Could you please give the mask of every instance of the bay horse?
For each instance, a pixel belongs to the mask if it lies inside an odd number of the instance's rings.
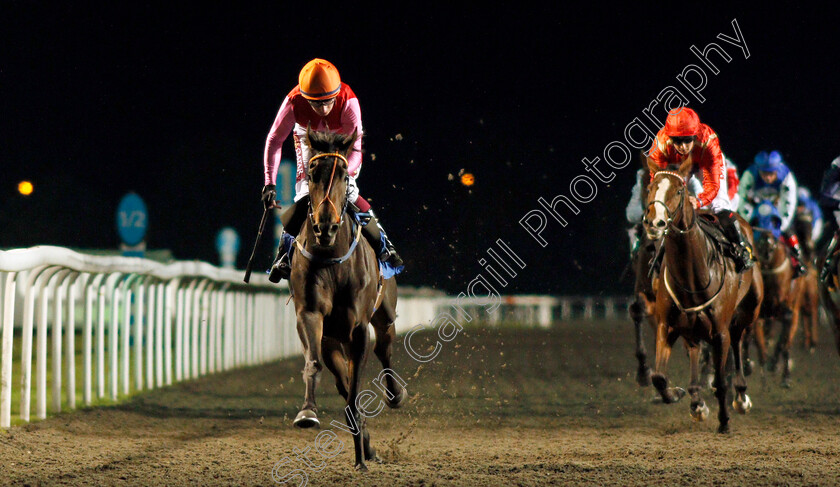
[[[645,387],[651,385],[651,370],[647,363],[647,351],[644,344],[643,324],[646,320],[655,333],[655,324],[652,317],[654,312],[656,289],[659,282],[659,275],[652,268],[656,251],[655,242],[647,238],[647,234],[640,227],[637,232],[638,247],[632,257],[630,265],[635,275],[634,290],[633,295],[634,299],[629,308],[629,313],[634,324],[636,350],[635,354],[638,364],[636,375],[636,380],[639,386]],[[647,159],[642,151],[640,157],[644,172],[642,181],[650,179],[647,170]],[[647,185],[643,184],[641,188],[640,206],[644,207],[647,198]]]
[[[704,229],[708,224],[700,221],[707,216],[695,211],[690,202],[686,179],[692,171],[693,161],[691,157],[679,166],[661,170],[654,161],[647,159],[652,178],[648,188],[647,205],[643,222],[646,231],[652,240],[662,239],[664,255],[656,297],[654,316],[656,324],[656,359],[652,381],[664,403],[675,403],[685,396],[686,391],[677,387],[670,387],[665,373],[673,345],[679,337],[683,338],[689,350],[691,380],[688,392],[691,397],[690,413],[693,419],[701,421],[707,417],[708,409],[701,396],[700,365],[701,341],[712,345],[715,395],[719,405],[719,433],[728,433],[730,416],[727,408],[726,363],[730,348],[733,353],[736,377],[733,382],[735,390],[734,409],[744,415],[752,406],[746,393],[747,385],[742,366],[742,342],[745,334],[757,319],[763,297],[763,283],[758,267],[754,266],[740,274],[736,272],[732,260],[724,257],[718,247],[718,241]],[[737,215],[738,223],[749,240],[752,235],[748,224]]]
[[[818,339],[819,315],[819,274],[815,266],[816,258],[816,245],[813,238],[813,215],[800,205],[797,209],[793,222],[794,229],[803,251],[803,263],[806,268],[806,273],[799,277],[803,289],[799,307],[802,320],[804,335],[804,346],[811,354],[815,353]]]
[[[785,245],[771,228],[762,228],[753,226],[756,243],[755,247],[764,285],[764,298],[758,320],[754,329],[755,337],[759,352],[760,363],[771,372],[775,371],[780,358],[782,359],[782,387],[791,387],[790,372],[790,349],[799,324],[799,311],[803,288],[801,278],[793,278],[794,270]],[[766,336],[773,322],[781,322],[781,329],[773,354],[768,356]],[[756,208],[760,210],[763,205],[773,205],[769,202],[762,202]]]
[[[371,445],[364,414],[360,413],[357,401],[360,390],[360,382],[369,347],[368,323],[373,325],[376,339],[374,351],[386,372],[391,370],[391,350],[395,337],[397,290],[395,278],[380,280],[378,260],[374,251],[364,238],[360,238],[360,227],[348,214],[348,157],[358,136],[356,132],[348,136],[327,132],[314,132],[308,129],[303,143],[309,146],[312,156],[308,163],[309,201],[308,217],[296,241],[291,267],[290,286],[293,292],[299,336],[303,345],[305,362],[303,373],[305,388],[304,404],[294,420],[294,425],[303,428],[319,426],[315,393],[323,363],[335,377],[337,390],[346,401],[345,418],[353,436],[356,470],[368,470],[364,460],[380,461]],[[407,396],[405,386],[388,373],[386,380],[385,403],[392,408],[400,407]]]
[[[835,344],[839,355],[840,353],[840,245],[835,245],[830,255],[825,255],[824,260],[832,256],[829,272],[825,279],[819,281],[819,288],[821,300],[829,319],[833,323],[835,334]],[[833,237],[834,242],[840,240],[840,230],[838,230]]]

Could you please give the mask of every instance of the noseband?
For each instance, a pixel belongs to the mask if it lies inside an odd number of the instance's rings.
[[[693,228],[696,221],[696,215],[692,220],[691,224],[684,231],[678,228],[672,223],[676,216],[680,214],[684,206],[685,198],[686,185],[682,176],[672,171],[663,170],[656,172],[653,176],[653,178],[661,174],[675,178],[680,182],[680,188],[676,194],[679,198],[679,203],[676,209],[672,213],[666,202],[659,200],[654,200],[648,203],[648,208],[657,204],[664,206],[667,217],[666,222],[668,226],[665,232],[666,236],[669,231],[672,228],[679,233],[686,233]]]
[[[313,211],[312,204],[312,199],[309,200],[309,218],[313,225],[319,223],[316,218],[317,213],[323,203],[328,201],[336,218],[335,223],[341,224],[343,221],[343,217],[346,212],[348,202],[346,198],[340,214],[335,205],[330,198],[331,189],[334,179],[338,159],[342,159],[349,168],[349,163],[344,155],[337,153],[321,153],[310,158],[309,163],[317,159],[329,157],[335,157],[330,179],[324,198],[318,204]],[[349,179],[349,174],[345,176],[345,180]]]

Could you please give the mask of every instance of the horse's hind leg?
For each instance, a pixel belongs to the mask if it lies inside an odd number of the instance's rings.
[[[294,425],[301,428],[308,428],[320,425],[317,415],[317,407],[315,399],[315,390],[319,381],[322,368],[321,359],[321,347],[323,316],[316,313],[299,313],[298,318],[298,332],[304,347],[305,366],[303,372],[303,378],[305,385],[305,401],[294,421]]]
[[[335,378],[336,382],[336,387],[340,395],[346,400],[349,393],[349,385],[350,381],[348,368],[344,350],[340,342],[332,338],[324,337],[322,343],[322,350],[324,365],[331,371]]]
[[[645,387],[651,385],[651,371],[649,367],[646,363],[647,353],[644,344],[642,326],[646,314],[645,311],[646,307],[639,297],[630,306],[629,311],[634,323],[636,346],[636,350],[635,354],[638,361],[636,380],[639,386]]]
[[[701,347],[697,345],[689,345],[688,348],[690,367],[690,372],[691,378],[688,392],[691,398],[690,411],[691,417],[696,421],[703,421],[708,417],[709,410],[700,394],[703,387],[700,380],[700,361]]]
[[[366,360],[369,341],[368,329],[366,325],[357,324],[351,332],[349,371],[350,375],[349,388],[345,412],[348,414],[347,422],[351,429],[358,428],[353,436],[355,456],[355,468],[362,471],[368,470],[364,460],[371,460],[378,461],[375,450],[371,448],[369,435],[366,430],[365,417],[358,411],[357,400],[361,378],[361,373]]]
[[[734,328],[732,332],[731,345],[735,370],[734,386],[735,392],[735,397],[732,406],[739,414],[745,414],[751,409],[752,405],[750,398],[746,393],[747,385],[744,371],[743,356],[742,350],[746,334],[742,328]]]
[[[391,408],[400,408],[407,397],[405,382],[393,371],[391,363],[392,347],[396,339],[394,322],[396,318],[395,307],[395,291],[390,285],[386,285],[385,291],[386,295],[380,308],[371,319],[371,323],[374,327],[376,339],[374,349],[374,353],[382,364],[383,370],[374,382],[378,388],[383,389],[382,383],[384,378],[384,391],[387,405]]]
[[[718,333],[713,337],[712,344],[712,352],[715,368],[715,395],[718,400],[719,406],[719,411],[718,415],[719,423],[718,433],[729,433],[729,421],[730,417],[727,409],[726,398],[728,390],[726,382],[726,361],[728,357],[730,345],[730,338],[728,333]]]

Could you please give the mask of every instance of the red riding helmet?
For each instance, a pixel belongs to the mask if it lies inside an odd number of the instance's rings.
[[[300,72],[299,79],[300,91],[304,98],[311,100],[325,100],[335,97],[340,92],[341,82],[337,68],[331,63],[325,60],[316,58],[307,63]]]
[[[679,112],[675,113],[669,112],[665,125],[665,134],[669,137],[681,137],[694,136],[699,132],[700,124],[699,117],[695,111],[684,106]]]

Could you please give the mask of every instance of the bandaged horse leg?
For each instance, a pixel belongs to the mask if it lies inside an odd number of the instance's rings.
[[[749,240],[744,237],[734,212],[725,210],[715,213],[720,222],[723,232],[735,249],[735,257],[736,271],[740,273],[752,267],[754,263],[752,256],[752,249],[749,244]]]
[[[297,236],[302,226],[305,221],[309,204],[309,196],[307,195],[294,203],[281,215],[280,219],[283,226],[283,233],[280,239],[280,243],[275,260],[272,265],[269,275],[269,281],[276,283],[283,279],[288,279],[290,275],[291,269],[289,255],[290,248],[288,247],[286,235]]]
[[[371,246],[375,251],[380,260],[389,262],[396,267],[404,265],[403,261],[396,251],[394,246],[389,239],[386,232],[379,222],[370,205],[363,197],[359,196],[354,203],[361,213],[366,213],[370,216],[368,222],[363,228],[362,233]]]

